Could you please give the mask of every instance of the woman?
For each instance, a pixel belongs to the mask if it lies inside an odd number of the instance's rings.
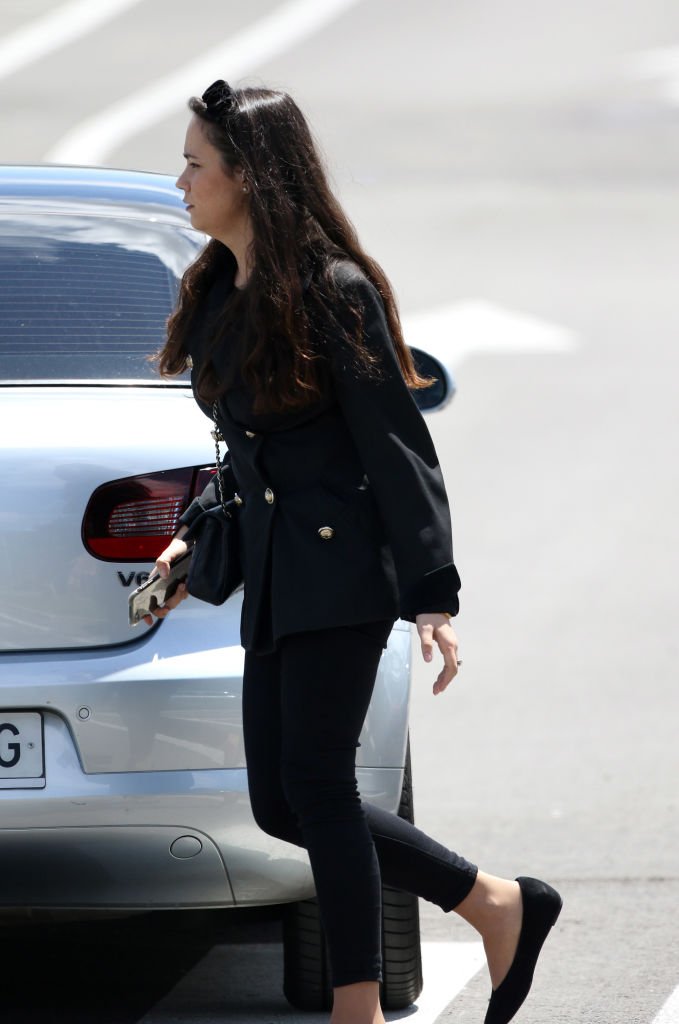
[[[240,493],[239,528],[245,586],[241,638],[246,652],[243,685],[243,724],[252,810],[262,829],[308,850],[332,964],[334,996],[331,1024],[375,1024],[384,1020],[379,1006],[381,882],[410,891],[462,916],[482,935],[493,988],[485,1024],[506,1024],[527,996],[540,949],[559,912],[562,900],[552,888],[534,879],[507,880],[484,873],[404,821],[360,800],[355,777],[355,752],[384,644],[398,615],[416,623],[425,662],[431,662],[435,643],[445,660],[432,691],[441,693],[458,672],[457,639],[450,620],[458,611],[459,578],[453,562],[449,512],[440,468],[429,434],[408,389],[428,386],[416,372],[402,337],[392,289],[379,266],[364,253],[354,231],[331,191],[304,117],[287,94],[264,89],[233,90],[221,80],[188,104],[193,114],[186,136],[186,167],[178,180],[194,227],[212,238],[185,275],[159,364],[162,374],[177,374],[191,364],[194,396],[209,417],[214,404],[230,458],[222,473],[226,494]],[[213,484],[186,511],[176,536],[156,561],[161,576],[186,548],[182,535],[203,509],[218,503]],[[161,618],[187,596],[184,587],[156,613]]]

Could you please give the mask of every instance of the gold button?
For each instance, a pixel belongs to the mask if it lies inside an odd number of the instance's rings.
[[[269,488],[267,488],[264,493],[265,500],[270,504],[273,504],[274,500],[274,495],[273,491]]]
[[[321,538],[325,540],[329,540],[333,537],[335,532],[333,528],[329,526],[324,526],[318,529],[318,533]]]
[[[235,493],[234,494],[234,500],[237,506],[242,506],[243,504],[243,500],[237,492]]]
[[[255,437],[256,433],[246,430],[245,433],[246,437],[251,439]]]

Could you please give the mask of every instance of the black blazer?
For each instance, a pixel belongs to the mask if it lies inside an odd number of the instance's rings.
[[[245,587],[240,639],[246,650],[271,651],[282,636],[296,632],[400,617],[412,621],[422,611],[457,613],[460,582],[453,560],[450,515],[440,467],[428,429],[402,377],[379,294],[357,266],[346,261],[337,266],[336,279],[342,293],[362,309],[365,343],[378,355],[383,369],[378,379],[357,371],[348,346],[336,328],[319,341],[328,374],[323,400],[298,413],[256,415],[252,410],[252,396],[238,380],[220,400],[218,421],[229,450],[223,473],[226,496],[236,491],[244,501],[238,513]],[[202,510],[218,503],[213,481],[180,518],[189,525]],[[200,366],[201,346],[196,339],[192,376],[196,401],[211,419],[211,409],[196,396],[195,383]]]

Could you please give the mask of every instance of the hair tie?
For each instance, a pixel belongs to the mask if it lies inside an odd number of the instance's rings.
[[[230,85],[222,80],[217,80],[203,93],[201,98],[206,105],[206,114],[210,119],[220,121],[227,118],[237,110],[236,96]]]

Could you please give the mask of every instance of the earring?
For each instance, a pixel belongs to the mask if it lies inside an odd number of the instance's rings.
[[[242,188],[242,190],[244,193],[248,193],[249,192],[249,188],[247,184],[244,184]]]

